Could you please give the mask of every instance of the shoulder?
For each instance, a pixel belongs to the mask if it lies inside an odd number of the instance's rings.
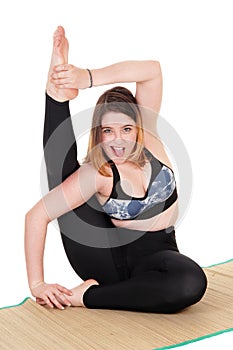
[[[112,174],[110,170],[109,172],[109,176],[106,176],[102,174],[95,168],[93,164],[89,162],[90,163],[83,163],[78,170],[79,173],[91,182],[94,181],[96,185],[96,188],[97,192],[102,192],[105,187],[112,181]]]
[[[100,178],[99,175],[100,175],[97,169],[90,163],[83,163],[77,171],[78,176],[84,177],[85,175],[86,179],[92,180],[94,179],[96,180]]]
[[[171,162],[166,151],[165,146],[160,138],[149,133],[148,134],[145,138],[145,148],[158,160],[165,165],[173,170],[173,167]]]

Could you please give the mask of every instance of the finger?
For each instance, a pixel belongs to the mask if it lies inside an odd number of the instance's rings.
[[[36,297],[36,301],[42,301],[43,299],[39,297]]]
[[[49,295],[49,298],[53,305],[54,305],[59,309],[64,310],[64,309],[63,305],[59,302],[54,294],[50,294],[52,295]]]
[[[57,294],[56,295],[57,300],[63,305],[66,306],[71,306],[71,302],[61,293],[59,293]]]
[[[53,68],[53,70],[57,72],[70,70],[71,69],[73,68],[73,65],[69,64],[61,64],[63,65],[58,65]]]
[[[59,89],[68,89],[73,88],[74,90],[74,88],[73,84],[69,83],[64,83],[66,84],[55,84],[55,87]]]
[[[54,305],[53,304],[47,296],[45,299],[46,304],[51,308],[54,308]]]
[[[46,305],[46,302],[42,299],[38,299],[40,300],[36,300],[36,304],[37,303],[40,305]]]
[[[53,84],[58,85],[70,84],[73,83],[69,80],[71,79],[66,78],[58,79],[53,79],[52,77],[51,81]]]
[[[51,76],[52,79],[57,79],[66,78],[67,76],[67,72],[66,71],[62,71],[60,72],[52,73]]]
[[[44,302],[44,299],[37,297],[36,298],[36,302]]]
[[[59,290],[63,293],[69,295],[73,295],[73,292],[65,287],[58,284],[56,285]]]

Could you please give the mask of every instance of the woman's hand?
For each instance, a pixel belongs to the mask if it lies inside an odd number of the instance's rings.
[[[58,284],[48,284],[44,282],[41,282],[37,283],[31,287],[31,292],[34,297],[36,297],[36,302],[41,305],[48,305],[51,309],[55,306],[59,309],[64,309],[63,305],[67,306],[71,306],[71,305],[70,301],[66,298],[64,294],[70,296],[72,295],[72,291]]]
[[[75,65],[67,64],[61,64],[63,65],[58,65],[53,68],[53,72],[51,75],[51,83],[53,83],[54,84],[56,88],[60,88],[62,89],[66,88],[70,89],[71,88],[80,89],[84,89],[89,87],[90,85],[90,79],[88,71],[85,69],[80,68],[73,66]]]

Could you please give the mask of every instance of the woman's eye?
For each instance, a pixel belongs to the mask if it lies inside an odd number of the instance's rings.
[[[104,129],[103,132],[107,134],[110,133],[111,133],[111,129]]]
[[[130,127],[126,127],[125,129],[124,127],[124,132],[127,133],[128,133],[132,130],[131,129]]]

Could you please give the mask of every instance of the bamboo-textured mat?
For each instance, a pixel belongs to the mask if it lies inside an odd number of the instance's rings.
[[[202,301],[176,314],[165,315],[161,314],[111,310],[79,308],[67,308],[63,311],[56,309],[48,309],[37,304],[32,299],[28,299],[21,305],[0,310],[0,350],[35,350],[39,349],[58,350],[138,350],[167,349],[175,346],[198,340],[204,337],[218,334],[224,331],[233,331],[233,260],[209,268],[205,268],[208,280],[208,289]]]

